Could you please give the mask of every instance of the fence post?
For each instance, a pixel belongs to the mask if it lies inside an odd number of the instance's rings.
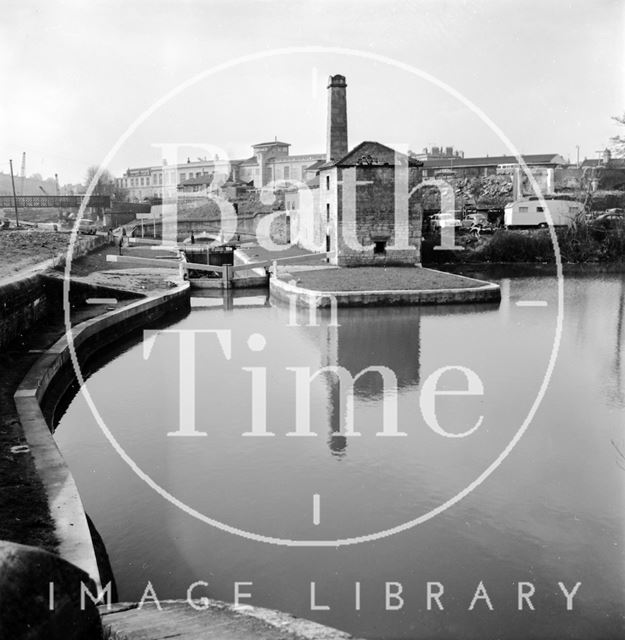
[[[232,270],[231,272],[232,267],[229,265],[223,265],[223,289],[227,289],[231,288],[232,284]]]

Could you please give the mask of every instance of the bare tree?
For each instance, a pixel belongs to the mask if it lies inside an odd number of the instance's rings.
[[[610,139],[612,146],[614,154],[618,157],[625,157],[625,136],[621,135],[616,135]],[[621,116],[613,116],[612,119],[620,125],[625,127],[625,113]]]
[[[109,171],[104,169],[98,179],[93,191],[93,195],[106,195],[111,196],[111,199],[118,202],[126,200],[127,196],[127,192],[118,186],[114,178]],[[98,171],[100,167],[93,165],[88,168],[85,179],[85,186],[88,187]]]

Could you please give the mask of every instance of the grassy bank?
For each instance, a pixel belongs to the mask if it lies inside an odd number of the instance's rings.
[[[555,252],[548,228],[536,230],[512,231],[500,230],[491,235],[482,235],[478,238],[467,235],[457,235],[455,244],[464,248],[454,251],[434,249],[440,242],[439,236],[429,236],[425,238],[422,247],[422,260],[423,264],[463,263],[555,263]],[[556,234],[562,262],[582,264],[587,263],[625,263],[625,227],[606,232],[600,232],[585,225],[578,225],[577,227],[556,229]]]
[[[359,267],[357,268],[332,268],[301,271],[291,274],[280,276],[285,282],[295,278],[297,285],[311,290],[332,292],[339,291],[382,291],[463,289],[483,286],[486,283],[434,270],[399,267]]]

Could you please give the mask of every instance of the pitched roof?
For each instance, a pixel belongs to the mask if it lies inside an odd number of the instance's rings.
[[[260,147],[268,147],[280,145],[281,146],[290,146],[290,143],[281,142],[281,141],[274,140],[274,141],[260,143],[253,145],[252,146],[253,149]]]
[[[341,166],[341,167],[362,165],[377,166],[393,166],[397,164],[396,159],[396,155],[407,157],[409,162],[409,166],[422,166],[422,162],[417,160],[380,143],[373,141],[364,141],[355,147],[344,156],[335,162],[327,163],[318,169],[323,169],[333,166]]]
[[[308,160],[312,162],[321,159],[325,159],[325,154],[301,154],[297,155],[286,155],[278,156],[271,159],[277,163],[281,163],[298,162]]]
[[[307,187],[311,189],[315,188],[319,188],[320,184],[320,181],[318,173],[317,175],[307,181],[306,182]]]
[[[614,158],[610,159],[607,163],[602,159],[593,158],[595,159],[585,159],[581,164],[581,169],[587,168],[591,168],[593,167],[607,169],[617,169],[622,170],[625,166],[625,159],[621,158]]]
[[[581,168],[588,167],[594,167],[602,164],[602,163],[601,159],[584,159],[584,160],[581,164]]]
[[[318,160],[317,160],[307,167],[306,166],[306,171],[313,171],[317,170],[322,166],[326,164],[326,162],[325,157]]]
[[[240,161],[240,166],[258,165],[258,161],[255,155],[251,157]]]
[[[503,156],[493,156],[466,158],[461,158],[457,157],[425,160],[423,163],[424,169],[434,169],[438,168],[445,169],[468,168],[473,167],[495,167],[502,164],[518,164],[517,157],[510,155]],[[528,165],[546,165],[550,164],[561,165],[566,163],[560,155],[552,153],[553,154],[532,154],[522,155],[524,162]]]

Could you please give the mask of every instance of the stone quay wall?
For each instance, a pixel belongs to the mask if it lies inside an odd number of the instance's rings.
[[[59,543],[59,556],[86,572],[96,583],[100,584],[100,572],[87,519],[78,490],[71,473],[54,441],[54,437],[41,409],[46,393],[58,376],[63,376],[72,365],[68,336],[64,335],[40,357],[26,375],[14,395],[14,399],[22,429],[36,468],[46,492],[50,511]],[[142,299],[125,306],[84,322],[72,328],[73,342],[78,361],[81,365],[97,351],[117,340],[122,336],[177,309],[188,308],[190,303],[189,284],[185,283],[172,290]]]
[[[0,281],[0,350],[4,348],[11,342],[18,339],[51,311],[51,296],[53,287],[41,277],[41,273],[47,269],[65,265],[66,261],[66,254],[61,254],[54,258],[37,264],[17,276]],[[95,236],[87,237],[81,236],[76,240],[72,259],[76,259],[108,243],[105,236]]]

